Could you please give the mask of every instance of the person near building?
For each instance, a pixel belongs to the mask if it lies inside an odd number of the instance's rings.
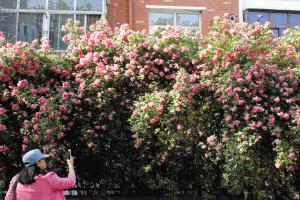
[[[74,167],[74,159],[70,154],[70,158],[67,161],[69,172],[67,178],[63,178],[59,177],[56,173],[47,171],[47,164],[45,160],[50,155],[41,153],[40,149],[35,149],[28,152],[23,156],[22,160],[25,166],[18,174],[13,177],[10,183],[9,188],[5,196],[5,200],[65,200],[64,191],[63,190],[73,188],[76,182]]]

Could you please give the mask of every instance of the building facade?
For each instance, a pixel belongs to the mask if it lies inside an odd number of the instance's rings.
[[[239,7],[240,19],[242,19],[248,23],[253,23],[257,22],[264,23],[267,21],[271,22],[272,30],[276,36],[282,36],[287,28],[290,28],[296,26],[300,26],[300,0],[239,0]]]
[[[128,23],[133,30],[141,30],[145,29],[151,32],[151,29],[155,26],[163,27],[167,25],[180,26],[199,30],[204,34],[208,33],[214,16],[221,16],[225,13],[229,13],[233,18],[242,22],[253,23],[258,22],[263,24],[267,21],[272,22],[272,30],[277,36],[281,36],[288,27],[300,26],[300,0],[124,0],[108,0],[108,16],[109,22],[113,27],[118,26],[123,23]]]
[[[124,23],[129,24],[130,28],[134,30],[146,30],[149,32],[156,26],[164,27],[168,25],[185,27],[202,32],[204,34],[208,33],[214,16],[221,16],[225,13],[229,13],[232,20],[244,21],[250,23],[271,21],[272,25],[272,29],[276,35],[281,36],[285,29],[293,26],[300,25],[300,0],[0,0],[0,31],[4,32],[10,42],[21,41],[31,42],[42,37],[49,37],[53,48],[57,51],[65,51],[66,45],[61,39],[64,34],[61,30],[61,26],[66,23],[68,18],[79,20],[86,30],[89,26],[102,17],[107,18],[111,27],[117,27]]]
[[[69,18],[80,21],[81,23],[86,29],[97,20],[104,16],[106,17],[106,0],[0,0],[0,31],[4,32],[9,42],[22,41],[32,42],[35,39],[39,39],[42,37],[49,37],[53,48],[57,51],[64,51],[67,45],[61,39],[64,34],[61,30],[62,25],[66,23]]]
[[[128,23],[133,30],[141,30],[145,29],[149,32],[155,26],[159,26],[163,27],[169,25],[186,27],[199,30],[204,34],[208,33],[214,16],[221,16],[225,13],[231,14],[234,18],[239,16],[239,0],[125,0],[110,0],[108,3],[108,19],[111,26],[118,26],[124,23]]]

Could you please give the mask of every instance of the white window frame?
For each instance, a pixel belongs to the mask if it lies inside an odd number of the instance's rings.
[[[173,23],[175,27],[180,27],[189,29],[194,30],[198,29],[201,34],[202,32],[202,11],[206,10],[206,7],[199,7],[179,6],[168,6],[150,5],[146,5],[146,8],[149,9],[148,22],[148,32],[151,32],[152,27],[156,25],[151,25],[151,15],[152,13],[173,14],[173,18],[174,22]],[[199,26],[197,27],[191,27],[181,26],[177,26],[177,14],[189,14],[198,15],[199,17]],[[165,26],[159,26],[158,24],[158,27],[167,27]]]
[[[43,14],[43,18],[42,35],[44,37],[49,37],[50,21],[51,15],[55,14],[68,15],[73,15],[73,19],[75,20],[76,19],[76,15],[83,15],[85,16],[84,20],[84,24],[85,30],[86,32],[87,20],[87,16],[90,15],[98,15],[102,17],[100,18],[106,18],[107,14],[107,10],[106,5],[107,7],[106,1],[108,0],[98,0],[102,2],[102,7],[101,11],[78,11],[76,10],[77,0],[72,0],[74,1],[74,5],[73,10],[50,10],[48,9],[49,5],[49,0],[46,0],[45,10],[31,9],[21,9],[20,6],[20,0],[17,0],[17,7],[16,9],[12,9],[0,8],[0,13],[16,13],[16,24],[15,33],[16,41],[18,41],[18,35],[19,15],[21,13]],[[57,52],[61,52],[61,50],[56,50]]]

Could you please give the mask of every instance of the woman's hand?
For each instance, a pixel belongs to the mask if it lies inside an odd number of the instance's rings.
[[[67,163],[69,167],[73,167],[74,165],[74,158],[71,154],[70,157],[70,159],[67,159]]]

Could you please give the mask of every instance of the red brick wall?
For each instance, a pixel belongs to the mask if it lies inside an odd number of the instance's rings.
[[[204,11],[202,11],[202,15],[201,28],[204,34],[208,33],[211,22],[214,16],[222,16],[226,13],[230,13],[236,15],[238,18],[239,7],[238,0],[132,0],[132,30],[141,30],[145,29],[148,30],[148,20],[149,10],[144,6],[149,5],[177,6],[191,6],[204,7],[208,8]],[[123,23],[129,23],[129,15],[128,0],[110,0],[110,4],[108,8],[108,16],[109,22],[111,26],[118,26]]]
[[[118,27],[122,24],[127,23],[128,25],[129,21],[128,4],[128,0],[109,0],[109,4],[107,9],[108,11],[107,18],[109,23],[111,27]]]

